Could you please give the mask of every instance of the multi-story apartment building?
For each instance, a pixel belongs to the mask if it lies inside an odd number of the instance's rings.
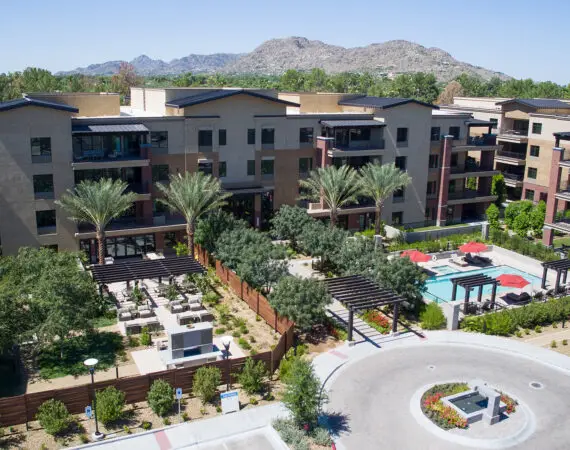
[[[274,210],[285,204],[295,204],[299,195],[299,181],[317,166],[349,164],[357,168],[368,162],[393,163],[410,174],[414,182],[404,190],[396,192],[383,209],[383,219],[390,224],[447,223],[479,217],[494,198],[490,193],[490,181],[494,171],[494,154],[499,149],[491,133],[492,121],[473,119],[471,114],[457,111],[442,111],[431,105],[408,99],[381,98],[342,94],[276,93],[263,90],[180,88],[152,89],[132,88],[130,107],[121,107],[117,94],[52,93],[27,95],[23,98],[0,104],[0,189],[3,206],[0,218],[0,236],[4,253],[14,253],[23,245],[57,246],[62,249],[84,249],[95,261],[96,251],[94,231],[90,226],[72,223],[53,201],[82,180],[109,177],[125,180],[138,197],[132,209],[108,226],[106,249],[108,255],[118,258],[136,256],[151,250],[163,251],[183,238],[184,224],[181,217],[164,209],[158,201],[157,182],[168,182],[168,175],[189,171],[203,171],[219,178],[225,190],[232,193],[227,209],[257,227],[265,228]],[[374,206],[364,199],[342,210],[340,220],[348,229],[365,229],[374,220]],[[319,218],[329,214],[323,203],[307,204],[309,214]],[[489,131],[482,136],[473,137],[473,128]]]
[[[448,109],[472,113],[475,118],[495,122],[493,130],[502,148],[495,157],[496,169],[504,174],[508,190],[508,198],[512,200],[528,199],[533,201],[546,200],[550,183],[551,151],[556,142],[553,133],[569,131],[570,101],[551,99],[517,99],[495,98],[475,98],[459,97],[454,99],[454,104],[444,106]]]

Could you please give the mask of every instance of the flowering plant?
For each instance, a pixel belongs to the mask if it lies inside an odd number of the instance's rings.
[[[366,310],[362,315],[362,319],[370,325],[381,333],[384,334],[388,333],[390,329],[390,324],[388,318],[380,312],[372,310]]]
[[[516,412],[516,407],[518,404],[518,402],[507,395],[503,393],[501,393],[501,402],[505,403],[506,405],[506,413],[509,414]]]

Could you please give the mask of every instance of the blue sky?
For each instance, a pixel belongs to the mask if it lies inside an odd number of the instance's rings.
[[[517,0],[478,0],[474,2],[438,0],[351,0],[304,1],[214,0],[121,0],[90,2],[79,0],[4,0],[0,16],[0,72],[22,70],[30,65],[54,71],[72,69],[76,67],[116,59],[130,60],[142,54],[168,61],[191,53],[248,52],[267,39],[278,37],[301,36],[347,47],[359,46],[396,39],[404,39],[444,49],[460,60],[503,72],[515,77],[554,81],[564,85],[570,83],[570,60],[566,56],[570,42],[566,18],[570,16],[570,2],[562,0]]]

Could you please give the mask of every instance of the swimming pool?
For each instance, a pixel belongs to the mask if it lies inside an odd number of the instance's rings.
[[[441,265],[443,266],[438,266],[432,267],[429,269],[437,272],[437,273],[441,275],[445,275],[453,273],[457,273],[456,269],[448,265]]]
[[[515,274],[521,276],[531,283],[532,287],[528,286],[534,290],[540,289],[541,283],[541,279],[538,277],[506,265],[498,266],[468,271],[458,271],[454,273],[432,277],[429,278],[426,282],[427,291],[424,296],[438,303],[442,301],[446,302],[452,300],[452,284],[451,279],[457,277],[470,275],[483,274],[495,278],[503,274]],[[516,292],[517,288],[507,287],[502,287],[499,285],[496,293],[499,295],[509,292]],[[465,295],[465,290],[458,286],[456,300],[464,299]],[[492,291],[492,286],[488,285],[483,288],[483,295],[490,295]],[[478,293],[478,287],[471,292],[471,298],[475,299]]]

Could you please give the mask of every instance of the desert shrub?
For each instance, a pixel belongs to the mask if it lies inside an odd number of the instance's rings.
[[[554,340],[552,340],[550,346],[552,348],[557,348],[557,342]]]
[[[310,450],[310,442],[304,431],[297,426],[291,419],[276,419],[272,424],[275,429],[279,434],[285,443],[295,450]]]
[[[36,417],[40,424],[49,435],[58,435],[63,433],[68,430],[72,422],[72,418],[63,402],[54,399],[50,399],[40,405]]]
[[[89,443],[89,439],[87,435],[83,433],[79,435],[79,439],[82,444],[85,444]]]
[[[251,349],[251,345],[243,338],[241,336],[238,340],[238,345],[239,343],[240,347],[246,350],[250,350]]]
[[[540,325],[536,325],[535,329],[533,330],[537,333],[542,333],[542,327]]]
[[[141,331],[140,341],[141,345],[145,346],[149,346],[152,345],[152,340],[148,327],[143,327]]]
[[[171,423],[170,419],[167,417],[166,417],[163,419],[163,423],[165,426],[169,426]]]
[[[566,339],[562,340],[562,344],[563,346],[567,346],[568,345],[568,341],[569,340]]]
[[[137,347],[140,345],[140,341],[137,337],[131,336],[129,336],[128,339],[128,346],[132,348]]]
[[[202,301],[207,305],[215,305],[218,301],[220,297],[216,292],[212,291],[211,291],[203,295]]]
[[[421,325],[423,329],[430,330],[435,330],[440,329],[444,327],[446,323],[446,319],[442,310],[440,306],[435,303],[429,303],[426,307],[424,311],[420,315]]]
[[[243,390],[249,395],[262,392],[264,386],[264,381],[267,376],[267,371],[265,365],[262,361],[255,361],[251,358],[248,358],[245,363],[241,371],[237,376],[238,381],[241,385]]]
[[[322,404],[326,398],[326,394],[321,391],[321,383],[319,378],[315,374],[312,364],[304,359],[297,358],[293,362],[288,375],[283,381],[284,387],[282,400],[284,404],[291,413],[292,418],[296,424],[301,425],[307,424],[311,425],[316,423],[318,414]]]
[[[105,425],[118,421],[123,417],[123,411],[125,404],[125,394],[111,385],[103,390],[96,392],[96,406],[98,419]]]
[[[221,382],[221,371],[216,367],[201,367],[195,372],[193,383],[193,391],[194,395],[200,398],[203,404],[207,403],[213,399],[216,393],[217,389]]]
[[[304,344],[297,347],[297,352],[296,356],[293,348],[288,350],[284,357],[283,357],[279,366],[279,377],[283,382],[287,378],[291,371],[291,368],[295,360],[302,357],[307,352],[307,348]]]
[[[147,421],[143,422],[142,422],[141,426],[143,429],[144,430],[150,430],[152,427],[152,423]]]
[[[154,381],[148,393],[147,402],[154,413],[161,417],[168,413],[172,408],[175,402],[174,388],[167,382],[160,379]]]
[[[182,420],[185,422],[189,420],[189,417],[188,413],[184,412],[183,414],[182,412]]]
[[[325,447],[331,447],[332,441],[330,434],[327,429],[321,427],[317,427],[312,431],[311,436],[315,444]]]

